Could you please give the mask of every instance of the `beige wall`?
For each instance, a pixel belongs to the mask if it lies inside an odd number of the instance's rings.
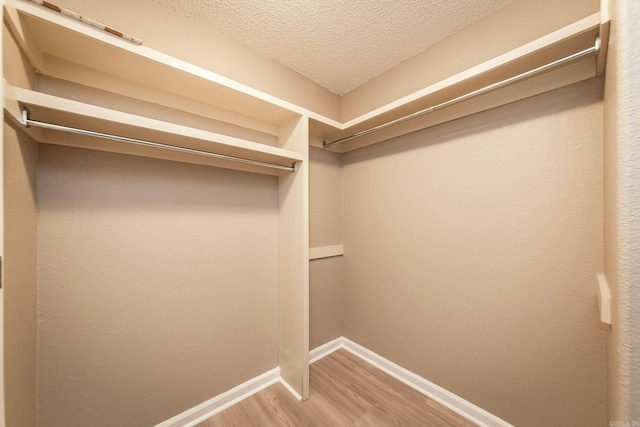
[[[343,159],[342,198],[345,282],[345,336],[517,426],[577,425],[601,426],[606,424],[604,328],[598,318],[595,278],[602,269],[602,80],[592,80],[346,154]]]
[[[4,323],[4,372],[5,418],[7,427],[32,427],[36,425],[36,354],[37,340],[36,303],[37,278],[36,273],[37,252],[36,241],[36,175],[37,145],[22,133],[5,122],[3,126],[3,161],[4,257],[3,261]],[[3,62],[4,76],[10,83],[32,88],[36,78],[30,68],[24,65],[28,62],[20,54],[14,41],[5,29],[3,29]]]
[[[312,247],[345,243],[347,256],[310,262],[310,345],[311,349],[343,334],[516,425],[605,425],[603,327],[597,320],[594,277],[602,268],[601,82],[591,81],[348,154],[343,165],[339,155],[310,148],[310,241]],[[276,178],[211,168],[67,148],[42,145],[39,167],[40,250],[39,270],[39,425],[151,425],[166,419],[277,365],[277,256],[278,194]],[[36,152],[34,143],[5,128],[6,247],[5,340],[8,427],[35,425],[35,170]],[[335,118],[339,99],[303,79],[146,1],[139,3],[66,0],[61,4],[145,38],[145,43]],[[344,100],[344,118],[424,85],[425,79],[405,78],[389,87],[383,80],[425,61],[428,55],[412,60]],[[611,403],[615,417],[637,413],[637,391],[626,382],[637,363],[629,351],[622,371],[618,371],[617,350],[628,343],[612,333],[610,347]],[[616,215],[616,145],[609,144],[608,213],[607,275],[616,287],[618,267]],[[31,88],[35,77],[5,44],[5,73],[11,83]],[[562,26],[574,19],[574,11],[595,11],[595,0],[565,2],[548,26]],[[174,32],[158,31],[157,20],[170,22],[190,38],[208,40],[188,51]],[[230,61],[216,61],[197,47],[214,44]],[[630,316],[638,294],[626,294],[619,317]],[[463,54],[458,65],[463,68],[480,57]],[[475,54],[492,56],[500,46],[489,45]],[[638,326],[624,324],[630,341]],[[375,91],[376,84],[393,88],[393,92]],[[156,21],[139,19],[150,9]],[[609,106],[617,105],[615,92],[610,91]]]
[[[309,186],[310,198],[310,247],[330,246],[342,243],[341,226],[341,155],[336,153],[310,146],[309,150],[310,166],[310,182]]]
[[[316,148],[310,146],[310,247],[317,247],[328,246],[342,244],[341,227],[341,158],[339,154]],[[310,260],[310,349],[313,349],[343,335],[344,329],[343,261],[341,256],[333,258]]]
[[[328,342],[344,335],[344,297],[343,262],[342,257],[334,257],[310,261],[310,328],[309,335],[310,343],[309,348],[312,350]]]
[[[4,278],[3,288],[4,296],[4,358],[5,416],[7,427],[36,427],[36,348],[37,344],[36,295],[37,284],[36,265],[37,261],[36,234],[37,227],[36,214],[36,177],[37,145],[22,133],[5,124],[4,129],[3,167],[4,171],[4,241],[5,248],[3,260]]]
[[[40,145],[38,176],[39,323],[38,352],[38,426],[72,426],[154,425],[277,366],[278,362],[278,178],[221,169],[58,146]]]
[[[613,301],[613,323],[607,336],[609,421],[629,422],[640,421],[640,325],[640,261],[640,220],[637,213],[640,209],[640,175],[638,166],[640,161],[640,94],[637,83],[640,72],[640,50],[637,41],[640,36],[640,6],[636,1],[618,0],[611,3],[612,22],[606,73],[604,103],[605,148],[604,153],[604,214],[605,274],[612,291]]]

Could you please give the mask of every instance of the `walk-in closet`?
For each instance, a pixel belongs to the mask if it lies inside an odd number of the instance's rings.
[[[4,126],[2,135],[1,324],[0,427],[125,426],[213,426],[221,419],[270,425],[252,411],[279,404],[300,412],[281,425],[396,425],[417,422],[429,425],[534,426],[564,425],[601,426],[640,420],[639,333],[637,261],[640,257],[637,210],[640,198],[638,125],[639,31],[640,7],[631,0],[496,0],[459,5],[447,14],[436,1],[397,4],[398,14],[419,10],[448,17],[442,28],[459,26],[441,39],[362,81],[313,51],[311,43],[285,32],[303,26],[312,36],[328,10],[373,20],[390,15],[384,2],[301,2],[297,4],[146,0],[3,0],[2,83]],[[259,27],[266,17],[283,32],[265,44],[279,45],[282,36],[319,70],[335,74],[335,86],[323,84],[298,69],[206,26],[203,20],[226,20],[236,12]],[[371,397],[350,395],[349,386],[388,397],[397,408],[404,408],[398,393],[407,393],[407,405],[439,405],[434,413],[407,410],[399,419]],[[333,26],[327,39],[335,44],[352,33]],[[339,396],[350,396],[345,413],[335,413]],[[372,64],[392,54],[381,45]]]

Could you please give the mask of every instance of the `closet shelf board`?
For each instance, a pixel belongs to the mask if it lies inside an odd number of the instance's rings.
[[[287,166],[303,161],[303,155],[294,151],[262,144],[212,132],[157,120],[54,96],[12,86],[5,82],[5,108],[19,124],[23,107],[28,109],[31,119],[49,123],[146,140],[188,148]],[[128,144],[96,138],[65,134],[61,137],[59,132],[39,129],[31,134],[38,142],[78,146],[94,149],[157,157],[155,153],[161,150],[148,147],[132,146]],[[228,167],[247,170],[262,171],[263,167],[244,168],[225,160],[217,160]],[[183,153],[173,153],[177,160],[183,158]]]
[[[46,75],[48,67],[53,71],[62,63],[73,64],[130,81],[218,107],[250,118],[278,125],[302,115],[310,118],[313,145],[322,146],[322,139],[330,141],[386,123],[524,72],[593,46],[599,34],[603,41],[607,41],[608,17],[596,13],[524,45],[444,79],[345,122],[341,122],[314,112],[205,69],[147,47],[134,44],[32,3],[24,0],[5,0],[5,10],[10,27],[35,68]],[[444,109],[431,117],[415,119],[385,131],[373,133],[330,148],[331,151],[345,152],[431,126],[581,81],[601,73],[606,43],[596,58],[589,58],[481,97],[480,101],[474,100]]]
[[[327,119],[310,111],[206,69],[147,47],[129,42],[33,3],[21,0],[6,0],[5,13],[10,27],[35,69],[48,76],[48,63],[64,61],[123,78],[127,80],[192,99],[268,123],[280,124],[300,115],[313,115],[323,121]]]
[[[320,147],[322,140],[333,141],[392,121],[534,69],[594,46],[599,35],[607,36],[608,24],[601,22],[601,13],[596,13],[581,20],[499,56],[428,86],[420,90],[346,122],[339,129],[312,118],[312,134],[320,136],[312,143]],[[328,148],[333,151],[342,152],[348,151],[491,108],[509,103],[593,77],[603,70],[600,66],[607,46],[603,45],[599,55],[583,59],[522,82],[477,98],[401,124]]]

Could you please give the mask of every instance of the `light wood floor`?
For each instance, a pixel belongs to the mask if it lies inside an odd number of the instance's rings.
[[[471,422],[348,352],[341,349],[318,361],[310,366],[310,399],[304,402],[298,401],[278,382],[201,423],[197,427],[242,426],[396,426],[476,426]]]

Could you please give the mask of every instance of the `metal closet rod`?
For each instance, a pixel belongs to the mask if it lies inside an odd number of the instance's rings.
[[[391,121],[379,125],[330,142],[323,140],[323,149],[335,145],[362,136],[384,129],[427,114],[448,106],[473,98],[533,76],[586,56],[597,54],[600,49],[600,37],[598,36],[595,41],[594,46],[544,65],[498,82],[489,85],[460,96],[452,99]]]
[[[222,154],[177,146],[145,140],[98,132],[88,130],[43,122],[32,120],[29,117],[29,111],[26,109],[22,109],[22,124],[27,127],[32,126],[47,129],[85,135],[145,146],[192,154],[253,165],[283,170],[292,171],[296,171],[296,165],[295,161],[291,166],[285,166],[277,164],[248,159],[241,157]]]

